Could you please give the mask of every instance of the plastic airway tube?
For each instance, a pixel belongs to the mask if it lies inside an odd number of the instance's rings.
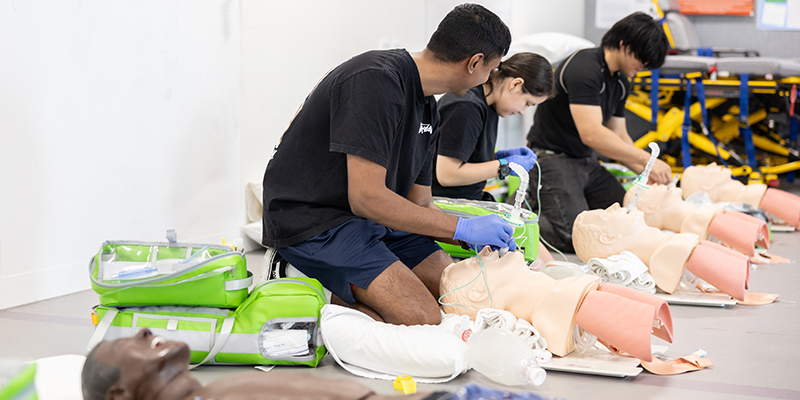
[[[522,191],[523,193],[526,191],[529,184],[529,175],[525,168],[518,164],[511,161],[508,165],[520,178],[520,185],[517,191]]]
[[[514,209],[512,212],[512,218],[514,218],[521,223],[520,209],[526,193],[529,183],[529,175],[525,168],[518,164],[510,161],[509,165],[512,170],[519,176],[520,180],[520,185],[516,192],[515,202],[514,205]]]
[[[636,187],[635,195],[631,201],[626,208],[628,212],[635,210],[635,204],[642,191],[646,186],[648,180],[649,174],[660,152],[658,145],[652,142],[648,145],[651,150],[651,154],[650,158],[643,171],[637,179],[633,182]]]

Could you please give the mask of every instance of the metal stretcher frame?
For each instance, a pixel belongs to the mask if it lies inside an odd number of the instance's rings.
[[[774,80],[752,81],[747,74],[740,74],[738,79],[703,80],[700,72],[684,74],[679,78],[662,78],[658,70],[637,75],[633,80],[632,85],[641,89],[650,91],[650,108],[630,101],[626,105],[629,110],[644,119],[649,119],[653,128],[650,132],[634,143],[641,149],[653,140],[665,141],[677,137],[681,137],[682,153],[682,167],[691,166],[690,145],[710,155],[716,154],[724,165],[733,155],[717,144],[713,134],[700,135],[691,131],[691,120],[701,118],[704,128],[709,126],[707,114],[707,109],[720,105],[728,98],[740,98],[738,122],[739,133],[744,138],[747,160],[748,172],[738,167],[736,172],[750,175],[752,181],[761,181],[764,176],[776,177],[779,173],[793,173],[787,177],[792,182],[794,170],[800,169],[800,162],[795,161],[776,166],[757,166],[755,151],[756,147],[781,156],[788,156],[791,150],[758,135],[753,135],[751,125],[766,118],[766,111],[748,114],[750,94],[760,94],[773,95],[790,98],[790,140],[794,143],[797,139],[800,126],[793,113],[796,96],[796,86],[800,81],[800,77],[791,77]],[[682,91],[697,96],[698,100],[694,105],[690,103],[691,96],[685,96],[684,110],[689,109],[689,114],[674,108],[663,115],[659,124],[659,92]],[[682,119],[682,129],[677,129]],[[706,100],[706,95],[713,96]],[[745,91],[748,95],[742,96]]]

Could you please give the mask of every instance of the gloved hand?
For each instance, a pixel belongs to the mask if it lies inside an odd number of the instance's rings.
[[[522,147],[510,148],[511,149],[500,150],[496,152],[496,159],[505,158],[516,155],[523,156],[534,157],[535,160],[535,156],[534,151],[527,147],[523,146]]]
[[[513,162],[518,164],[523,167],[526,171],[530,171],[534,164],[534,162],[537,158],[535,154],[529,156],[515,155],[509,156],[505,158],[509,163]],[[518,176],[512,169],[511,175]]]
[[[494,249],[508,247],[510,251],[516,250],[516,245],[513,236],[513,227],[496,214],[487,215],[469,218],[459,217],[455,233],[453,239],[465,241],[479,250],[488,244]]]

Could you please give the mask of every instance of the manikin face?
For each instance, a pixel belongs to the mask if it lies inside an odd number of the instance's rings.
[[[542,103],[547,100],[547,96],[535,96],[528,93],[524,93],[522,86],[523,80],[520,78],[507,78],[501,86],[499,96],[494,105],[499,116],[506,117],[518,114],[523,115],[528,108]]]
[[[654,184],[649,186],[649,190],[643,190],[635,206],[647,214],[666,209],[683,203],[682,192],[680,188],[664,185]],[[629,193],[635,193],[635,189],[631,189],[626,195],[626,201]]]
[[[469,282],[481,273],[481,261],[485,270],[488,283],[491,289],[509,282],[517,282],[519,278],[529,275],[531,272],[526,263],[522,252],[509,252],[501,258],[499,252],[490,250],[486,248],[479,253],[480,261],[475,257],[463,260],[447,268],[446,277],[445,279],[454,281]],[[481,278],[480,286],[484,285]]]
[[[185,343],[166,340],[151,333],[149,329],[143,329],[133,337],[101,342],[97,347],[94,357],[97,361],[120,369],[120,379],[109,391],[115,397],[145,399],[155,399],[167,396],[178,389],[188,389],[198,385],[194,380],[189,380],[189,388],[184,388],[183,382],[177,383],[189,376],[188,368],[190,356],[190,350]]]
[[[491,307],[504,309],[508,306],[505,295],[516,292],[520,288],[532,288],[527,284],[535,273],[529,269],[524,259],[522,252],[509,252],[501,258],[498,252],[485,248],[479,253],[480,259],[473,257],[448,266],[442,275],[441,284],[442,293],[454,291],[442,300],[446,303],[458,304],[476,309]],[[456,307],[449,311],[446,305],[445,312],[465,312],[463,308]],[[481,275],[481,261],[484,267],[486,282]],[[475,312],[466,312],[468,314],[474,316]],[[487,286],[492,299],[487,293]],[[493,300],[494,304],[490,304]]]
[[[701,191],[707,191],[727,183],[732,182],[730,170],[719,166],[714,163],[703,166],[692,166],[685,171],[681,179],[681,185],[696,187]]]
[[[664,236],[659,229],[648,226],[644,220],[644,214],[639,209],[629,212],[616,203],[604,210],[591,210],[582,212],[576,219],[573,228],[573,244],[577,254],[584,262],[593,257],[606,257],[620,253],[625,250],[631,251],[646,263],[653,249]]]

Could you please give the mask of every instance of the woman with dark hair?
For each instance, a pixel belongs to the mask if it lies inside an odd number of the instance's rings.
[[[534,153],[526,147],[514,148],[495,152],[498,122],[499,118],[524,113],[527,108],[541,103],[554,94],[554,79],[551,65],[544,57],[533,53],[518,53],[504,61],[491,73],[488,81],[471,89],[463,96],[447,93],[439,100],[440,128],[432,189],[432,195],[477,200],[493,200],[490,194],[483,191],[487,179],[494,177],[504,178],[511,172],[507,162],[515,162],[530,171],[535,159]]]

